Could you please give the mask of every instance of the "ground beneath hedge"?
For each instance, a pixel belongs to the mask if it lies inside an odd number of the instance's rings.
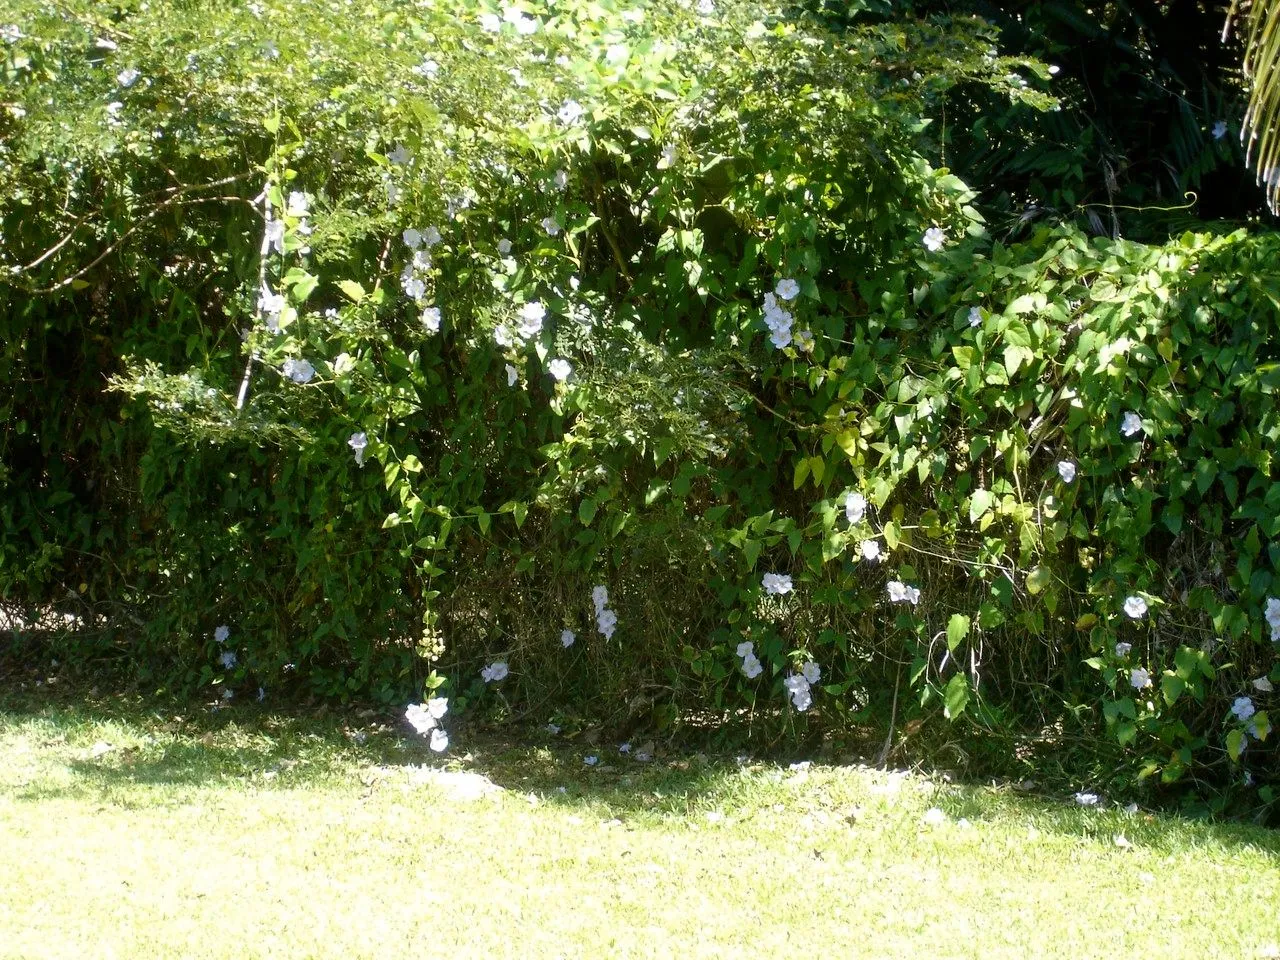
[[[301,720],[247,708],[182,714],[68,705],[0,707],[0,958],[13,958],[480,957],[1097,957],[1280,957],[1280,835],[1264,830],[1057,802],[862,767],[782,766],[737,758],[657,755],[646,764],[610,748],[585,749],[548,734],[545,746],[456,741],[449,755],[439,758],[400,731],[324,718]]]

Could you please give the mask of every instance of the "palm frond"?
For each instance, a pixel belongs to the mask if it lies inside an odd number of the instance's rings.
[[[1246,150],[1246,163],[1255,171],[1258,182],[1266,191],[1267,201],[1272,213],[1280,213],[1280,0],[1247,0],[1247,6],[1242,13],[1240,0],[1233,0],[1224,29],[1224,40],[1231,24],[1239,15],[1245,26],[1244,74],[1249,84],[1249,102],[1240,134]]]

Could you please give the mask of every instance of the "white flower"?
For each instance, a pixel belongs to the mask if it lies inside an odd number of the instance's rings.
[[[741,658],[745,658],[754,654],[754,645],[752,641],[741,641],[736,648],[736,655]]]
[[[419,277],[411,275],[402,279],[402,288],[406,295],[415,301],[419,301],[424,297],[426,290],[425,282]]]
[[[699,0],[695,9],[698,14],[705,17],[709,17],[715,15],[716,9],[713,0]]]
[[[551,361],[548,365],[548,371],[557,381],[562,382],[566,381],[572,372],[572,367],[565,359],[557,358]]]
[[[785,301],[791,301],[798,295],[800,288],[796,280],[789,278],[784,278],[777,283],[774,291],[777,297]]]
[[[293,217],[304,217],[308,215],[310,201],[310,197],[307,193],[300,191],[292,191],[287,198],[286,207],[286,214]]]
[[[940,808],[934,807],[926,811],[922,818],[922,823],[929,826],[935,826],[940,825],[946,822],[946,815]]]
[[[904,602],[916,605],[920,597],[920,592],[918,588],[910,587],[900,581],[894,580],[888,582],[886,586],[890,601],[895,603]]]
[[[295,383],[304,384],[310,381],[315,376],[315,370],[312,364],[305,359],[288,358],[282,366],[282,373]]]
[[[562,728],[554,723],[549,722],[545,729],[552,735],[558,735]]]
[[[773,330],[770,335],[770,342],[778,349],[783,349],[791,344],[792,340],[792,335],[789,329]]]
[[[620,754],[631,754],[632,746],[628,741],[618,745],[618,750]]]
[[[562,191],[566,189],[568,182],[568,174],[566,170],[561,169],[556,171],[553,178],[553,184],[556,190]]]
[[[549,236],[554,237],[560,233],[561,229],[560,225],[554,217],[548,216],[541,221],[541,225],[544,230]]]
[[[22,38],[24,35],[19,27],[13,24],[0,26],[0,40],[11,44]]]
[[[273,249],[278,253],[282,254],[285,252],[284,247],[285,225],[283,221],[279,220],[272,220],[267,223],[264,233],[269,251]]]
[[[518,371],[512,364],[506,364],[505,367],[507,378],[508,386],[511,387],[515,385],[518,379]]]
[[[936,252],[944,246],[946,239],[945,231],[938,227],[932,227],[925,231],[922,242],[926,249],[932,252]]]
[[[763,670],[763,666],[753,652],[743,658],[742,669],[745,676],[749,679],[754,679],[760,675]]]
[[[441,728],[437,728],[431,731],[430,749],[434,752],[440,753],[446,751],[449,745],[449,739],[445,730]]]
[[[442,242],[442,236],[438,228],[433,225],[429,225],[422,233],[422,239],[424,244],[428,249]]]
[[[497,661],[482,669],[481,676],[484,682],[487,683],[500,681],[508,676],[509,670],[507,663],[503,661]]]
[[[410,227],[404,230],[402,234],[402,240],[408,247],[415,250],[421,245],[423,237],[422,233],[415,228]]]
[[[609,609],[603,609],[597,615],[597,624],[599,632],[607,639],[610,639],[615,631],[617,622],[617,616],[615,612]]]
[[[417,733],[424,736],[437,727],[437,718],[429,712],[425,704],[411,704],[406,708],[405,717]]]
[[[583,760],[584,765],[589,766],[596,766],[599,762],[598,756],[594,755],[586,755]]]
[[[1141,418],[1136,412],[1131,411],[1124,413],[1120,430],[1124,436],[1131,436],[1143,430]]]
[[[567,648],[573,645],[576,639],[576,637],[573,631],[566,628],[561,632],[560,640],[562,647]]]
[[[514,338],[511,329],[505,324],[499,324],[494,331],[494,338],[495,342],[499,347],[508,348],[512,346],[514,342]],[[514,369],[508,363],[507,367],[509,372],[509,384],[513,384],[514,380],[510,375],[510,371]]]
[[[570,99],[564,102],[557,112],[557,116],[560,121],[566,125],[570,125],[575,123],[583,117],[586,111],[581,104],[574,100]]]
[[[427,332],[433,334],[439,332],[441,325],[441,312],[439,308],[434,306],[424,308],[420,317]]]
[[[974,306],[969,309],[968,316],[968,322],[970,327],[978,327],[982,322],[982,317],[981,308]]]
[[[546,312],[544,305],[539,301],[532,301],[523,305],[518,312],[520,322],[517,333],[524,339],[532,338],[541,332]]]
[[[1058,461],[1057,468],[1058,474],[1063,482],[1068,484],[1072,483],[1076,476],[1077,472],[1077,465],[1073,462],[1068,460]]]
[[[1256,708],[1252,700],[1247,696],[1242,696],[1235,699],[1230,711],[1233,716],[1238,720],[1242,722],[1248,721],[1256,713]]]
[[[597,613],[601,612],[607,606],[608,600],[608,592],[606,587],[602,585],[596,585],[592,591],[592,598],[593,604]]]
[[[1120,642],[1115,645],[1115,656],[1119,659],[1123,659],[1128,656],[1132,648],[1132,643]]]
[[[663,148],[657,164],[657,170],[668,169],[674,166],[677,161],[678,152],[677,145],[673,142],[669,142]]]
[[[794,333],[794,342],[797,349],[807,353],[813,351],[815,344],[815,339],[813,333],[809,330],[801,330]]]
[[[812,703],[811,689],[809,681],[802,674],[793,674],[784,681],[784,686],[792,699],[793,705],[797,711],[802,712],[806,711]]]
[[[1264,676],[1251,681],[1251,685],[1260,692],[1273,692],[1273,685],[1268,677]]]
[[[514,23],[517,33],[523,36],[528,36],[536,32],[538,24],[536,20],[530,17],[522,16],[514,21]]]
[[[503,238],[498,241],[497,249],[500,254],[505,256],[511,252],[512,248],[512,244],[509,239]]]
[[[482,29],[488,32],[498,32],[501,28],[501,21],[497,15],[490,13],[484,13],[479,15],[478,19]]]
[[[878,540],[869,539],[863,541],[860,545],[860,552],[863,558],[869,561],[878,562],[881,555],[881,549]]]
[[[1096,806],[1100,800],[1099,796],[1095,794],[1086,792],[1077,792],[1074,797],[1076,804],[1083,806]]]
[[[119,101],[114,101],[107,104],[106,109],[109,122],[115,123],[119,123],[119,115],[123,109],[123,103]]]
[[[412,68],[414,73],[427,79],[435,78],[439,71],[439,65],[434,59],[426,58],[419,66]]]
[[[408,165],[412,160],[412,153],[402,144],[397,144],[393,150],[387,155],[387,159],[393,164],[400,166]]]
[[[353,450],[357,464],[362,467],[364,460],[364,454],[368,444],[367,436],[365,432],[356,432],[351,435],[348,440],[348,446]]]
[[[1211,132],[1214,139],[1219,140],[1225,136],[1228,130],[1228,124],[1223,120],[1219,120],[1214,125]]]
[[[817,684],[821,675],[821,669],[819,665],[812,661],[808,661],[801,666],[801,673],[810,684]]]
[[[1140,690],[1150,686],[1152,681],[1149,672],[1143,668],[1138,667],[1131,669],[1129,677],[1131,686],[1136,690]]]
[[[865,515],[867,506],[867,498],[859,492],[851,491],[846,495],[845,504],[845,510],[847,519],[850,524],[855,524],[861,522]]]
[[[127,68],[119,73],[116,78],[118,83],[121,87],[126,89],[131,87],[140,78],[140,72],[134,68]]]
[[[790,592],[794,589],[792,579],[788,574],[767,573],[762,576],[762,587],[767,595],[783,595]]]
[[[237,665],[238,659],[235,651],[227,650],[222,653],[219,658],[224,669],[231,670]]]
[[[1280,598],[1269,597],[1266,603],[1264,615],[1267,622],[1274,630],[1280,629]]]
[[[1138,619],[1144,616],[1147,612],[1148,606],[1145,600],[1139,596],[1134,595],[1128,597],[1124,603],[1124,612],[1131,618]]]
[[[214,630],[214,640],[219,644],[225,644],[229,638],[230,634],[229,626],[221,625]]]

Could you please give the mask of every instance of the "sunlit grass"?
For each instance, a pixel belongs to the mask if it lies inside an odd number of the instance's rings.
[[[1280,836],[1265,830],[1095,809],[865,768],[813,766],[807,769],[699,755],[662,755],[645,765],[618,754],[615,745],[500,744],[458,731],[448,758],[367,717],[358,728],[336,718],[292,719],[246,708],[178,716],[131,706],[123,709],[27,708],[0,713],[0,957],[385,957],[412,953],[441,957],[784,956],[845,957],[1264,957],[1280,936]],[[932,806],[947,815],[936,827],[921,822]],[[602,758],[595,769],[582,764],[588,752]],[[433,770],[474,775],[441,780]]]

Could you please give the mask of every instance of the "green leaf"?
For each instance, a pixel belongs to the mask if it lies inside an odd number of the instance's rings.
[[[989,511],[994,501],[994,496],[991,492],[984,489],[979,489],[974,491],[970,498],[969,517],[971,524]]]
[[[946,633],[948,648],[953,653],[958,646],[969,634],[971,627],[970,617],[956,612],[949,619]]]
[[[970,690],[967,675],[960,673],[953,676],[944,689],[944,711],[947,718],[953,720],[962,715],[970,700]]]
[[[598,506],[597,502],[593,499],[586,499],[579,504],[578,515],[579,519],[584,526],[590,526],[597,512]]]
[[[1162,678],[1162,689],[1166,702],[1171,706],[1174,704],[1184,691],[1186,687],[1186,682],[1176,674],[1166,673]]]
[[[1245,736],[1242,730],[1231,730],[1226,737],[1226,746],[1230,757],[1233,762],[1238,762],[1245,746]]]
[[[1040,565],[1036,565],[1028,574],[1026,578],[1026,587],[1029,593],[1033,594],[1038,594],[1048,586],[1051,581],[1051,573],[1049,569]]]
[[[338,282],[337,285],[341,292],[354,302],[359,303],[367,296],[366,292],[361,284],[353,280],[345,279]]]
[[[793,489],[798,490],[803,485],[809,474],[811,467],[809,458],[803,458],[796,463],[793,479]]]

